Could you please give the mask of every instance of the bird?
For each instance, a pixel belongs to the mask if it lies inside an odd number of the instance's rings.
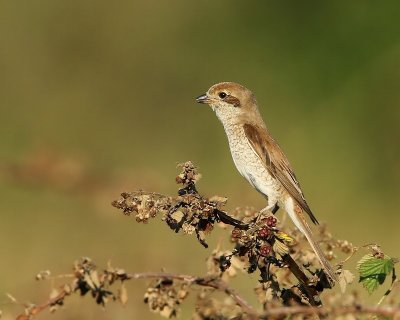
[[[292,220],[295,226],[303,233],[317,257],[325,273],[333,282],[337,282],[337,276],[318,243],[314,237],[305,215],[306,213],[314,224],[319,223],[306,201],[300,185],[290,164],[284,152],[271,135],[260,113],[257,101],[254,94],[247,88],[235,82],[222,82],[211,86],[207,92],[196,98],[197,103],[209,105],[216,114],[223,126],[227,137],[234,164],[239,172],[250,184],[254,188],[266,198],[268,203],[266,207],[260,211],[260,215],[269,212],[275,213],[279,208],[283,208]]]

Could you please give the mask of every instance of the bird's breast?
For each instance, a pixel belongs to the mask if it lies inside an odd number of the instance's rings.
[[[229,126],[224,125],[225,130],[228,138],[230,150],[232,155],[233,160],[237,169],[244,178],[256,189],[261,193],[271,199],[279,200],[283,191],[283,188],[279,181],[274,178],[269,172],[262,160],[260,159],[251,146],[249,141],[246,136],[242,126]]]

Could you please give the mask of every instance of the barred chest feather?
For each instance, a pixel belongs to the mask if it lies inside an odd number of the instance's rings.
[[[255,189],[268,198],[268,205],[273,205],[277,202],[281,204],[284,200],[285,192],[283,187],[280,182],[270,175],[262,161],[257,155],[250,144],[241,125],[230,125],[224,124],[224,128],[228,138],[231,154],[236,167],[240,173]]]

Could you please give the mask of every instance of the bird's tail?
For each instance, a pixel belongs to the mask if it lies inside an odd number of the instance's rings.
[[[304,234],[311,246],[323,268],[325,273],[329,278],[335,282],[339,281],[338,280],[337,276],[333,269],[331,265],[325,256],[321,248],[314,238],[311,230],[304,216],[302,211],[298,205],[293,203],[295,202],[291,198],[286,201],[285,208],[287,212],[298,229]]]

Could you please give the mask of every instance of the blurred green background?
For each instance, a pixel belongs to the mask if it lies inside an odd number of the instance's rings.
[[[40,270],[49,269],[56,273],[69,273],[73,260],[87,255],[103,267],[108,260],[130,272],[166,270],[200,275],[206,271],[202,262],[211,251],[203,249],[192,237],[177,236],[156,220],[148,226],[135,224],[109,205],[122,192],[139,188],[174,194],[177,187],[174,182],[177,163],[192,159],[204,174],[199,186],[203,194],[229,196],[228,208],[249,205],[261,208],[265,202],[235,170],[222,127],[209,108],[193,100],[218,81],[236,81],[250,88],[256,95],[268,126],[289,157],[311,206],[319,219],[328,222],[332,233],[358,245],[377,241],[389,255],[399,256],[400,126],[400,46],[399,1],[347,1],[109,1],[43,0],[39,1],[0,1],[0,162],[1,261],[0,292],[12,294],[22,302],[40,302],[46,299],[50,283],[35,283],[34,276]],[[104,311],[89,299],[72,298],[65,310],[55,314],[51,319],[129,319],[136,318],[157,319],[141,301],[146,282],[129,283],[130,300],[126,308],[111,303]],[[14,314],[22,307],[2,306],[3,312]],[[218,236],[212,235],[209,241],[216,244]],[[190,303],[183,318],[190,314]]]

